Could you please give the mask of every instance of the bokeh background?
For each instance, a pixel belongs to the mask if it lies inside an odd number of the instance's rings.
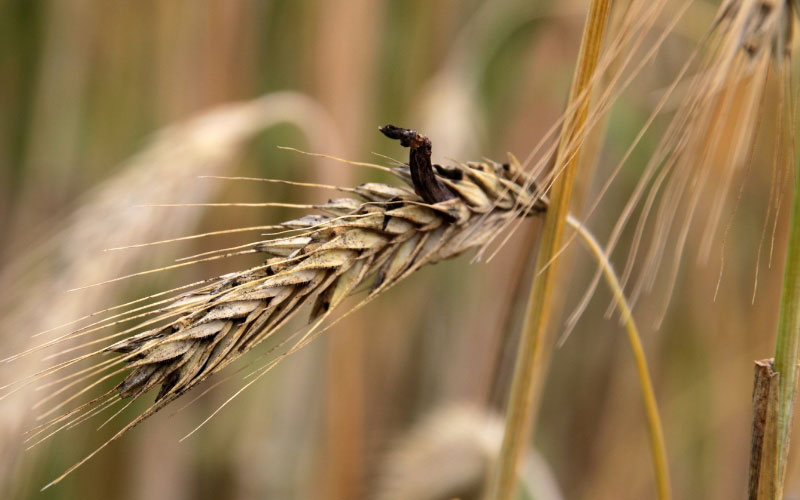
[[[508,151],[523,159],[563,112],[587,2],[511,0],[180,0],[127,2],[0,0],[0,353],[4,357],[34,345],[30,335],[103,308],[169,287],[238,269],[248,260],[215,262],[67,294],[64,290],[170,263],[174,258],[248,241],[253,235],[231,235],[107,253],[106,248],[234,227],[274,223],[298,215],[290,209],[201,208],[146,208],[143,204],[242,201],[324,202],[329,192],[197,178],[205,174],[256,176],[346,185],[385,178],[372,171],[276,149],[285,145],[360,161],[383,161],[373,151],[403,159],[404,152],[376,131],[385,122],[417,128],[432,138],[436,159],[504,159]],[[249,499],[470,498],[499,439],[497,414],[502,411],[538,222],[529,221],[490,263],[471,263],[468,256],[422,270],[288,360],[248,390],[188,441],[177,442],[244,383],[240,373],[182,412],[164,411],[109,447],[59,485],[39,494],[38,489],[109,437],[91,421],[26,452],[20,443],[22,432],[34,424],[37,393],[28,391],[0,401],[0,494],[1,498]],[[636,308],[663,417],[676,498],[740,499],[746,487],[753,360],[771,356],[785,242],[785,205],[778,220],[771,267],[762,251],[757,296],[752,300],[759,242],[770,197],[771,153],[759,148],[736,210],[726,210],[725,267],[719,294],[714,301],[724,245],[721,236],[704,266],[695,257],[704,225],[693,230],[670,308],[661,329],[653,327],[664,297],[644,298]],[[529,461],[522,473],[539,498],[651,498],[654,492],[646,429],[632,360],[617,321],[603,318],[610,296],[602,287],[567,343],[556,352]],[[624,151],[713,18],[716,5],[698,0],[668,39],[661,53],[612,108],[594,176],[581,179],[588,200]],[[669,108],[634,155],[589,225],[602,241],[608,234],[669,117]],[[565,312],[575,304],[593,275],[592,260],[581,248],[572,249]],[[41,355],[2,367],[2,384],[48,365]],[[794,457],[789,469],[788,494],[800,495],[800,470]],[[614,259],[621,269],[625,252]]]

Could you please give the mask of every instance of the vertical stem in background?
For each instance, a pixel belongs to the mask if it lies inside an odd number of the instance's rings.
[[[779,375],[777,411],[777,445],[772,478],[779,484],[778,497],[782,497],[784,479],[788,455],[792,418],[793,405],[796,392],[797,378],[798,349],[800,345],[800,174],[799,163],[796,167],[792,211],[784,273],[774,365],[774,369]]]
[[[575,176],[580,157],[579,131],[583,128],[589,109],[592,79],[599,57],[609,11],[610,0],[591,0],[583,34],[579,56],[567,107],[574,110],[565,117],[554,168],[563,168],[550,193],[551,202],[545,218],[537,260],[536,271],[527,306],[506,416],[505,433],[497,468],[490,481],[489,498],[493,500],[509,500],[514,493],[517,467],[522,452],[526,447],[547,369],[553,341],[547,336],[557,262],[552,260],[561,249],[562,235],[569,209]]]
[[[351,0],[347,2],[316,2],[315,54],[317,58],[312,68],[316,73],[316,96],[332,115],[336,131],[330,152],[346,157],[364,149],[364,130],[370,130],[369,103],[370,82],[375,81],[380,22],[382,15],[381,3],[370,0]],[[366,405],[370,397],[366,381],[369,377],[366,361],[372,336],[367,335],[366,320],[350,317],[340,326],[342,335],[328,336],[324,395],[325,399],[323,455],[319,463],[321,478],[311,496],[335,500],[344,500],[363,497],[365,480],[370,474],[365,452],[369,444],[365,433]],[[322,182],[337,185],[352,185],[358,180],[351,169],[331,169],[329,165],[321,166],[315,176]],[[361,27],[355,31],[352,26]]]

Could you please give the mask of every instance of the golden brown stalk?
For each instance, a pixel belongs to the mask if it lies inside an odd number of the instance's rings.
[[[125,399],[134,400],[157,388],[156,401],[110,439],[109,443],[273,335],[282,326],[306,304],[310,304],[312,326],[302,331],[303,336],[298,340],[291,336],[278,342],[276,348],[289,345],[280,357],[304,345],[336,307],[356,289],[369,286],[368,301],[422,266],[446,259],[483,244],[496,228],[511,218],[543,211],[545,205],[532,194],[537,190],[529,178],[514,165],[483,162],[459,164],[451,168],[430,165],[431,141],[413,131],[387,126],[381,131],[411,148],[409,165],[388,169],[415,189],[372,183],[340,190],[353,195],[313,206],[319,213],[280,224],[278,228],[291,235],[256,242],[208,259],[245,253],[264,255],[263,264],[213,279],[171,298],[154,301],[153,308],[139,307],[78,330],[71,337],[82,335],[125,320],[138,319],[139,324],[118,334],[84,344],[90,346],[123,334],[127,337],[76,359],[93,359],[108,353],[122,354],[47,384],[63,385],[42,402],[47,401],[74,387],[79,390],[46,412],[50,415],[106,380],[127,372],[125,379],[102,396],[44,425],[34,438],[61,430],[107,409]],[[48,375],[74,365],[75,361],[67,361],[41,374]],[[57,482],[92,456],[94,452],[52,483]]]
[[[499,463],[490,483],[489,498],[503,500],[512,498],[516,481],[517,466],[527,443],[530,430],[535,420],[535,411],[547,371],[552,344],[548,330],[551,326],[553,295],[557,266],[554,260],[561,250],[563,230],[566,224],[576,172],[580,157],[580,132],[587,118],[591,93],[591,86],[600,54],[610,3],[606,0],[592,0],[585,24],[581,49],[571,91],[568,107],[574,109],[565,119],[554,165],[560,177],[553,185],[551,193],[551,208],[545,220],[539,253],[536,260],[535,275],[528,301],[506,416],[506,428]]]

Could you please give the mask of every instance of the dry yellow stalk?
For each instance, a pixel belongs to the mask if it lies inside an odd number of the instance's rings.
[[[553,185],[551,196],[551,209],[545,220],[539,252],[536,261],[536,272],[529,297],[506,416],[506,428],[499,463],[490,483],[489,498],[501,500],[510,499],[514,493],[517,465],[526,446],[530,430],[535,420],[535,410],[547,370],[552,344],[548,333],[557,265],[554,260],[561,250],[562,236],[569,210],[575,176],[580,157],[581,133],[588,114],[592,82],[600,54],[610,3],[606,0],[593,0],[591,4],[584,29],[582,44],[568,105],[573,111],[566,115],[554,164],[559,178]]]

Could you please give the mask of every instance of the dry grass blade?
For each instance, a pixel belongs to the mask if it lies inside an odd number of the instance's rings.
[[[49,415],[125,370],[126,377],[113,388],[114,397],[98,406],[85,405],[51,421],[45,428],[58,425],[48,436],[93,417],[115,402],[155,392],[155,402],[111,438],[110,442],[269,338],[305,306],[310,304],[311,324],[298,340],[294,335],[280,341],[270,350],[289,348],[253,374],[261,376],[279,360],[309,342],[320,325],[352,292],[367,287],[370,300],[421,266],[454,257],[471,248],[481,247],[496,228],[521,215],[518,207],[532,207],[523,216],[544,211],[544,202],[535,198],[535,183],[515,165],[486,162],[456,164],[449,168],[430,165],[431,141],[413,131],[386,126],[382,131],[411,149],[409,166],[386,168],[409,185],[403,188],[370,182],[348,190],[352,197],[335,199],[313,207],[319,212],[280,224],[279,229],[300,231],[294,235],[255,242],[247,248],[265,258],[261,265],[201,283],[189,291],[180,290],[172,302],[157,301],[155,310],[138,307],[111,317],[112,321],[99,321],[74,333],[81,335],[136,318],[136,325],[125,330],[121,341],[118,333],[84,343],[80,348],[104,342],[106,346],[75,359],[96,359],[92,366],[44,384],[57,387],[41,403],[58,396],[65,398],[44,413]],[[32,379],[55,375],[76,363],[70,359]],[[54,484],[94,455],[98,449],[50,484]],[[56,347],[73,336],[67,335],[46,345]],[[119,353],[112,363],[99,357],[110,353]]]

